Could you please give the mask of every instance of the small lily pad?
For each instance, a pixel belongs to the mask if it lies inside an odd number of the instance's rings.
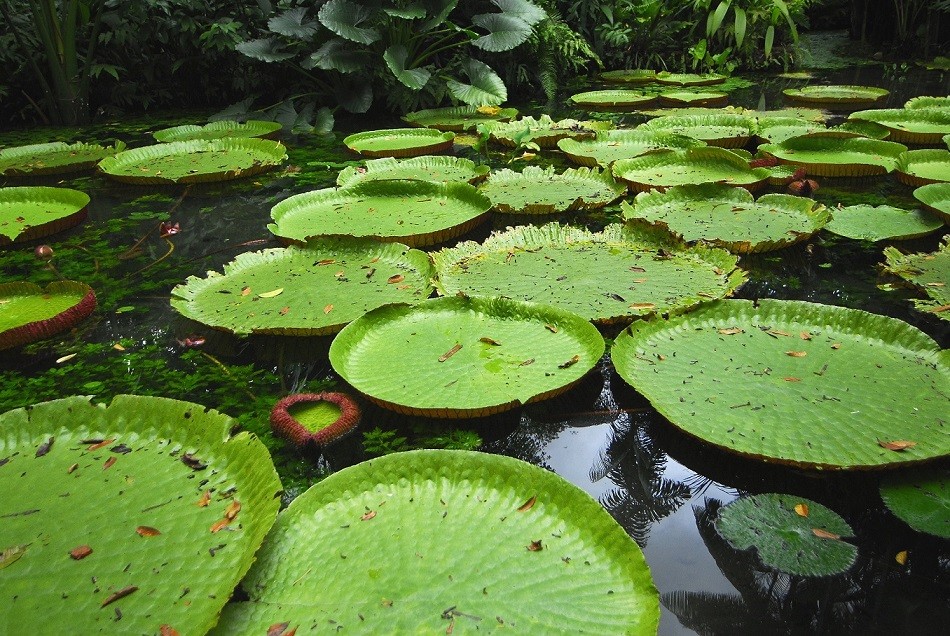
[[[950,540],[950,472],[940,469],[931,469],[909,473],[896,474],[885,479],[881,484],[880,493],[885,504],[891,512],[915,530]]]
[[[0,175],[6,176],[49,175],[64,174],[92,169],[101,160],[121,152],[125,147],[124,142],[117,142],[112,148],[96,144],[54,142],[7,148],[0,150]]]
[[[507,169],[493,172],[479,188],[480,192],[491,200],[493,208],[501,213],[536,214],[549,214],[569,211],[597,209],[606,206],[626,192],[626,185],[615,180],[609,171],[595,168],[579,168],[556,172],[554,166],[543,168],[535,166],[526,166],[521,173]]]
[[[10,245],[11,243],[31,241],[62,231],[76,225],[85,219],[90,198],[83,192],[66,188],[36,186],[38,187],[14,187],[0,188],[0,246]]]
[[[691,73],[673,73],[664,71],[656,74],[655,82],[662,84],[681,86],[704,86],[724,83],[728,77],[712,73],[701,74]]]
[[[282,129],[280,122],[251,120],[241,123],[231,120],[218,120],[201,126],[197,125],[183,125],[159,130],[152,133],[155,140],[162,143],[202,139],[241,138],[271,137]]]
[[[728,94],[719,92],[705,91],[665,91],[659,95],[660,105],[679,107],[685,106],[713,108],[727,106],[729,99]]]
[[[96,298],[92,289],[86,284],[74,281],[65,280],[52,282],[45,289],[29,282],[0,283],[0,351],[50,337],[71,328],[89,316],[96,309]]]
[[[432,156],[427,155],[408,159],[383,158],[367,161],[364,167],[350,166],[341,170],[337,178],[337,186],[347,187],[363,181],[394,179],[411,179],[438,182],[463,182],[474,183],[484,178],[490,170],[489,166],[475,163],[469,159],[447,156]]]
[[[889,91],[878,87],[851,85],[811,85],[800,88],[785,89],[783,93],[788,101],[798,104],[816,104],[831,109],[853,109],[882,102],[889,95]]]
[[[411,157],[446,151],[452,149],[455,133],[426,128],[402,128],[365,131],[348,136],[342,141],[352,151],[367,157]]]
[[[683,149],[704,146],[705,142],[683,135],[664,131],[650,130],[640,127],[636,129],[618,129],[598,132],[596,138],[587,140],[563,139],[557,142],[557,147],[576,163],[587,167],[608,166],[618,159],[627,159],[636,157],[658,149]]]
[[[943,320],[950,320],[950,239],[946,239],[936,252],[905,254],[893,247],[885,248],[884,253],[886,258],[885,271],[903,279],[928,296],[928,300],[914,300],[915,307],[921,311],[934,313]]]
[[[898,155],[907,150],[906,146],[897,143],[859,137],[846,137],[833,133],[814,133],[787,139],[778,144],[764,144],[759,147],[758,151],[775,156],[780,162],[804,168],[809,176],[848,177],[874,176],[891,172],[896,167]]]
[[[612,166],[612,171],[617,178],[627,182],[633,192],[641,192],[656,188],[665,188],[678,185],[710,183],[721,183],[740,186],[753,191],[763,186],[771,173],[767,168],[749,168],[749,162],[726,149],[711,147],[701,147],[680,151],[672,150],[658,151],[631,159],[617,160]]]
[[[950,222],[950,183],[943,182],[925,185],[915,189],[913,193],[914,197],[927,209],[937,214],[943,218],[945,222]]]
[[[746,116],[722,113],[724,114],[695,115],[691,116],[681,115],[662,116],[655,118],[640,126],[639,129],[660,130],[692,137],[703,141],[712,146],[727,148],[740,148],[746,145],[755,134],[755,120]]]
[[[903,109],[889,109],[867,110],[855,112],[849,115],[849,120],[858,120],[874,122],[890,131],[889,140],[906,144],[929,145],[939,145],[944,135],[950,134],[950,109],[934,108],[905,108]]]
[[[612,70],[603,72],[599,74],[600,79],[606,82],[636,85],[654,82],[657,74],[656,70],[648,69],[622,69],[620,70]]]
[[[602,131],[612,128],[613,124],[608,121],[582,121],[571,119],[553,120],[549,115],[545,114],[536,119],[529,116],[511,122],[495,124],[490,128],[491,139],[504,146],[515,147],[528,142],[533,142],[541,148],[552,148],[562,139],[594,139],[598,131]]]
[[[736,550],[754,549],[763,564],[777,571],[800,576],[829,576],[846,571],[855,563],[858,551],[856,546],[840,539],[853,536],[853,531],[844,519],[826,507],[814,501],[788,494],[766,493],[740,498],[721,508],[714,523],[716,530]]]
[[[905,240],[927,235],[944,226],[943,220],[921,210],[909,210],[886,205],[877,206],[865,205],[854,205],[832,209],[832,220],[825,225],[825,229],[835,234],[858,240],[876,241],[889,240]]]
[[[908,185],[916,187],[935,183],[950,182],[950,150],[936,149],[924,149],[907,151],[898,156],[895,168],[895,173],[899,181]]]
[[[518,110],[514,108],[460,106],[458,107],[451,107],[428,109],[408,113],[402,117],[403,121],[411,125],[445,131],[458,132],[475,129],[478,124],[489,122],[502,122],[510,120],[518,116]]]
[[[630,112],[653,105],[657,99],[655,95],[646,95],[640,92],[631,90],[601,90],[578,93],[573,95],[569,98],[575,105],[581,108],[592,111],[621,112]]]

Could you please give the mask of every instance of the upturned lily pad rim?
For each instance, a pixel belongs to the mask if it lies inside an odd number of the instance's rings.
[[[71,328],[92,314],[96,307],[96,297],[94,291],[85,283],[69,280],[53,281],[44,288],[33,283],[24,281],[20,282],[0,283],[0,299],[20,296],[64,295],[79,296],[79,301],[54,315],[37,318],[35,314],[26,322],[19,324],[0,332],[0,350],[13,348],[51,337]]]
[[[748,116],[728,113],[714,113],[706,115],[665,115],[652,119],[640,127],[645,129],[675,132],[687,129],[691,133],[681,132],[679,133],[705,141],[708,145],[729,148],[743,148],[756,133],[756,121]]]
[[[282,129],[282,125],[277,121],[248,120],[244,122],[239,122],[232,120],[218,120],[202,125],[181,125],[158,130],[152,133],[153,138],[160,143],[198,139],[214,139],[226,137],[255,138],[253,137],[271,138]]]
[[[581,210],[600,209],[610,204],[626,192],[626,185],[615,180],[609,169],[587,168],[570,168],[558,173],[554,166],[543,168],[536,166],[525,166],[521,172],[505,169],[494,171],[478,189],[489,198],[495,211],[504,214],[548,214]],[[586,197],[582,194],[562,206],[549,202],[551,198],[545,198],[548,188],[539,188],[539,184],[559,182],[563,185],[583,184],[597,188],[599,196]],[[527,197],[523,205],[518,206],[516,201],[499,196],[492,197],[493,188],[520,183],[523,189],[542,190],[536,197]]]
[[[639,91],[622,89],[587,91],[570,95],[570,101],[578,107],[590,110],[621,112],[633,111],[653,105],[657,99],[656,95],[645,94]]]
[[[351,151],[366,157],[410,157],[447,151],[453,147],[455,132],[415,127],[372,130],[352,134],[344,138],[343,142]],[[392,144],[374,148],[372,144],[378,140],[394,139]]]
[[[846,177],[872,176],[889,173],[894,170],[898,156],[908,148],[902,144],[860,137],[838,135],[834,130],[791,137],[777,144],[762,144],[757,151],[776,157],[781,163],[793,165],[804,168],[809,176]],[[843,160],[840,153],[860,154],[860,158]],[[802,151],[812,153],[811,156],[801,156]]]
[[[709,181],[702,181],[698,183],[713,182],[739,186],[753,192],[764,186],[770,175],[768,168],[750,168],[747,161],[726,149],[710,146],[687,149],[683,151],[675,150],[663,150],[651,152],[631,159],[617,160],[611,165],[611,170],[616,178],[626,182],[632,192],[642,192],[657,188],[666,188],[683,184],[668,181],[658,184],[652,176],[649,180],[639,179],[629,173],[639,170],[649,170],[662,165],[715,163],[725,174],[743,176],[744,181],[733,181],[733,176],[727,176]]]
[[[120,152],[125,149],[125,143],[117,140],[114,145],[110,147],[80,142],[70,144],[63,142],[53,142],[12,147],[0,149],[0,175],[12,177],[23,176],[44,176],[73,173],[93,169],[101,159]],[[2,166],[3,161],[22,157],[49,156],[55,158],[66,153],[71,157],[70,161],[50,166],[26,167],[14,165]]]
[[[460,132],[466,130],[474,129],[479,122],[508,121],[518,116],[519,112],[517,108],[500,108],[496,114],[489,114],[474,106],[456,106],[449,107],[425,109],[408,113],[402,116],[402,121],[413,126],[429,128],[445,131]]]
[[[657,71],[650,69],[641,69],[624,69],[603,71],[599,74],[599,78],[605,82],[627,84],[647,84],[655,81]]]
[[[805,87],[784,89],[783,94],[790,101],[803,103],[822,104],[831,106],[840,105],[859,105],[876,103],[884,99],[889,95],[890,91],[878,87],[855,85],[810,85]]]
[[[338,391],[326,391],[317,393],[299,393],[286,396],[277,402],[270,412],[270,424],[276,434],[287,439],[299,449],[303,449],[309,446],[320,448],[334,443],[354,432],[361,419],[361,411],[355,399],[346,393]],[[294,406],[304,404],[315,404],[320,402],[332,404],[340,409],[340,414],[337,419],[319,430],[311,430],[295,418],[291,412]]]
[[[913,196],[927,209],[937,214],[942,217],[945,223],[950,222],[950,183],[940,182],[917,187],[913,192]]]
[[[720,84],[724,83],[728,77],[714,73],[673,73],[664,71],[656,74],[655,81],[661,84],[681,86],[704,86]]]
[[[673,106],[704,106],[708,107],[719,106],[725,106],[729,100],[729,95],[725,93],[709,91],[666,91],[658,95],[661,104]]]
[[[614,129],[598,132],[595,139],[579,140],[568,138],[557,141],[557,147],[575,163],[589,167],[602,166],[607,167],[617,160],[605,161],[600,160],[598,147],[622,147],[628,143],[632,147],[642,147],[640,151],[621,158],[633,158],[660,149],[671,149],[707,146],[707,142],[679,134],[639,127],[635,129]]]
[[[894,240],[907,240],[929,235],[944,226],[942,220],[920,210],[910,210],[887,205],[874,206],[863,204],[834,208],[831,221],[824,226],[825,230],[851,239],[875,241]],[[876,232],[874,222],[868,223],[867,218],[869,216],[881,215],[895,224],[900,224],[901,228],[898,233],[890,232],[886,233]]]
[[[921,149],[919,150],[910,150],[900,154],[897,158],[895,168],[895,173],[899,181],[908,185],[915,187],[936,183],[950,182],[950,150],[938,149]]]
[[[857,111],[849,115],[849,120],[867,121],[875,123],[889,131],[889,140],[901,143],[921,145],[937,145],[941,143],[942,137],[950,132],[950,110],[922,108],[905,108],[903,109],[878,109]]]
[[[422,175],[428,170],[451,169],[460,173],[466,173],[471,176],[463,180],[473,184],[482,179],[490,172],[490,166],[483,164],[477,164],[469,159],[452,156],[443,156],[424,155],[403,159],[388,157],[367,160],[362,168],[350,166],[340,171],[336,182],[338,187],[348,187],[367,180],[398,178],[411,178],[399,176],[387,176],[388,173],[398,174],[411,173],[417,169]],[[422,177],[418,177],[422,180],[429,180]]]
[[[23,186],[21,187],[0,187],[0,204],[15,202],[31,202],[44,204],[51,214],[55,212],[58,216],[49,219],[44,222],[32,225],[24,225],[18,234],[11,238],[0,229],[0,247],[12,244],[27,242],[48,236],[70,228],[80,223],[86,218],[90,199],[86,193],[69,188],[41,186]],[[0,217],[0,225],[6,220]]]
[[[594,138],[598,132],[614,128],[613,122],[607,121],[585,120],[578,120],[570,118],[555,120],[545,113],[537,118],[526,116],[519,119],[493,125],[490,130],[490,138],[494,141],[507,147],[516,147],[515,137],[529,130],[527,140],[536,143],[542,148],[555,147],[558,141],[565,138],[584,139]]]

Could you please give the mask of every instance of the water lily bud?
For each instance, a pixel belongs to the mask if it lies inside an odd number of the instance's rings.
[[[54,252],[52,248],[48,245],[43,244],[36,247],[34,251],[36,258],[45,261],[49,261],[54,257]]]

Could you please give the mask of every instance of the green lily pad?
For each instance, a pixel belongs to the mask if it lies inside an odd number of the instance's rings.
[[[852,309],[802,302],[765,299],[757,301],[725,300],[704,305],[690,313],[667,320],[636,321],[616,339],[610,355],[620,376],[646,397],[660,413],[675,426],[708,443],[748,457],[809,468],[849,469],[890,467],[935,459],[950,454],[950,437],[946,433],[946,408],[950,387],[950,367],[946,353],[926,334],[899,320]],[[916,446],[894,451],[883,446],[897,440],[914,441]]]
[[[936,149],[924,149],[907,151],[898,156],[895,168],[895,173],[899,181],[908,185],[916,187],[935,183],[950,182],[950,150]]]
[[[653,105],[657,99],[655,95],[645,95],[641,92],[630,90],[599,90],[579,93],[572,95],[569,99],[577,106],[587,110],[613,112],[630,112]]]
[[[943,109],[950,108],[950,96],[919,96],[909,99],[904,105],[904,109],[923,109],[938,108]]]
[[[933,183],[916,188],[913,193],[914,197],[928,210],[937,214],[942,217],[945,222],[950,222],[950,183],[944,182]]]
[[[562,139],[594,139],[598,132],[612,128],[613,124],[608,121],[581,121],[573,119],[553,120],[549,115],[545,114],[536,119],[530,116],[514,121],[492,125],[490,132],[491,139],[504,146],[515,147],[528,142],[533,142],[541,148],[552,148]]]
[[[924,253],[904,254],[892,246],[883,250],[886,258],[885,271],[903,279],[928,296],[927,300],[913,299],[916,308],[921,311],[934,313],[944,320],[950,320],[950,239],[946,239],[939,249],[932,253]]]
[[[736,550],[755,550],[758,557],[765,566],[781,572],[801,576],[829,576],[846,571],[855,563],[858,551],[856,546],[841,540],[842,537],[853,537],[853,530],[837,513],[814,501],[788,494],[765,493],[740,498],[721,508],[714,523],[716,530]]]
[[[878,123],[870,121],[858,119],[850,119],[843,122],[836,127],[829,129],[830,131],[851,133],[855,136],[859,136],[882,140],[899,141],[891,137],[891,130]]]
[[[278,167],[287,157],[285,146],[275,141],[252,138],[225,138],[213,140],[197,140],[165,143],[128,150],[102,160],[98,166],[99,171],[117,181],[136,184],[159,184],[192,183],[224,181],[250,176]]]
[[[823,123],[792,117],[763,117],[758,119],[755,136],[762,143],[781,143],[787,139],[815,132],[827,130]]]
[[[950,109],[930,108],[906,108],[904,109],[884,109],[857,111],[849,115],[849,120],[859,120],[873,122],[884,127],[890,131],[889,140],[900,143],[923,145],[939,145],[944,135],[950,134]]]
[[[437,286],[443,295],[501,296],[559,307],[602,325],[628,321],[636,317],[655,313],[663,315],[681,313],[709,300],[729,296],[745,282],[745,273],[737,267],[737,258],[721,250],[703,247],[687,248],[664,233],[635,231],[613,223],[597,234],[581,228],[549,224],[541,227],[523,226],[494,234],[482,244],[468,242],[431,254],[438,274]]]
[[[526,165],[521,173],[506,169],[493,172],[479,188],[480,192],[491,200],[493,208],[499,213],[546,214],[571,211],[603,208],[626,192],[626,185],[615,180],[609,171],[585,167],[556,172],[554,166],[543,168]]]
[[[123,142],[117,141],[113,147],[107,147],[96,144],[56,142],[13,147],[0,150],[0,176],[32,176],[64,174],[92,169],[101,160],[121,152],[126,147]]]
[[[889,91],[877,87],[853,85],[811,85],[806,87],[785,89],[783,93],[788,101],[800,104],[819,104],[826,108],[833,109],[852,109],[881,102],[889,95]]]
[[[1,571],[0,598],[16,624],[54,633],[157,633],[165,625],[181,634],[203,634],[214,625],[231,592],[253,561],[253,556],[277,516],[281,486],[267,450],[257,438],[246,432],[232,435],[235,420],[196,404],[168,399],[126,395],[116,397],[109,406],[91,404],[88,397],[75,396],[0,414],[0,486],[5,494],[0,501],[0,547],[25,546],[22,557]]]
[[[65,280],[52,282],[44,288],[29,282],[0,283],[0,351],[50,337],[69,329],[89,316],[96,309],[96,298],[92,289],[86,284],[74,281]]]
[[[455,297],[434,299],[415,305],[388,305],[369,312],[343,328],[330,346],[330,364],[344,380],[378,404],[403,413],[437,417],[471,417],[489,415],[560,394],[575,384],[598,362],[604,351],[605,343],[595,327],[584,318],[561,309],[500,298]]]
[[[819,231],[831,218],[829,211],[812,199],[784,194],[767,194],[756,200],[746,189],[719,184],[678,186],[665,190],[638,193],[633,206],[625,202],[621,205],[625,220],[640,220],[665,229],[689,242],[701,240],[740,254],[770,251],[786,247],[807,239]]]
[[[49,187],[0,187],[0,246],[38,239],[65,230],[85,220],[90,197],[83,192],[67,188]]]
[[[602,81],[613,83],[619,83],[635,85],[654,82],[657,74],[655,70],[649,69],[621,69],[601,72],[599,76]]]
[[[883,501],[891,512],[915,530],[950,540],[950,475],[946,470],[931,469],[919,472],[892,475],[882,482],[880,492]]]
[[[447,151],[452,148],[455,136],[453,132],[442,131],[426,128],[399,128],[395,129],[372,130],[349,135],[342,141],[350,150],[366,157],[411,157]]]
[[[664,71],[656,74],[655,82],[662,84],[681,86],[704,86],[724,83],[728,77],[712,73],[701,74],[691,73],[673,73]]]
[[[218,120],[202,126],[196,125],[183,125],[159,130],[152,133],[155,140],[162,143],[180,141],[217,139],[226,138],[246,138],[269,137],[281,130],[282,126],[279,122],[251,120],[241,123],[231,120]]]
[[[908,210],[891,206],[854,205],[833,209],[831,221],[825,225],[825,229],[835,234],[858,240],[876,241],[889,240],[905,240],[927,235],[944,226],[943,221],[922,210]]]
[[[659,98],[661,105],[678,107],[685,106],[714,108],[726,106],[729,99],[728,94],[719,92],[705,91],[667,91],[660,94]]]
[[[713,147],[702,147],[683,150],[658,151],[635,158],[615,161],[612,166],[614,176],[627,182],[632,191],[641,192],[656,188],[665,188],[678,185],[710,183],[721,183],[740,186],[753,191],[764,185],[771,172],[765,168],[750,168],[748,161],[725,149]]]
[[[656,635],[659,618],[658,596],[639,547],[592,497],[553,473],[509,457],[465,451],[425,450],[385,456],[336,472],[296,499],[280,516],[245,584],[251,600],[228,606],[214,635],[265,634],[269,626],[283,624],[301,634],[337,626],[365,633],[495,633],[516,630],[534,634],[577,633]]]
[[[428,109],[408,113],[402,117],[402,120],[410,125],[446,131],[458,132],[475,129],[478,124],[489,122],[509,121],[518,116],[518,110],[514,108],[461,106],[457,107],[451,107]]]
[[[389,157],[366,161],[364,168],[352,166],[342,169],[337,178],[337,186],[347,187],[363,181],[394,179],[412,179],[436,182],[463,182],[474,183],[484,178],[490,170],[489,166],[482,164],[477,165],[469,159],[447,156],[430,156],[426,155],[401,160]]]
[[[557,147],[576,163],[587,167],[608,166],[617,160],[636,157],[658,149],[683,149],[704,146],[705,142],[679,134],[640,128],[634,129],[619,129],[598,132],[595,139],[587,140],[563,139],[557,142]]]
[[[243,253],[224,267],[224,273],[209,272],[207,278],[190,277],[172,290],[171,305],[185,317],[221,330],[242,334],[259,333],[300,336],[333,334],[367,311],[384,304],[417,302],[431,295],[433,271],[426,254],[397,243],[380,243],[374,240],[339,237],[312,240],[307,246]]]
[[[361,183],[342,189],[329,188],[298,194],[278,203],[271,210],[272,223],[267,226],[269,230],[284,241],[302,243],[315,236],[345,235],[405,243],[411,247],[426,246],[446,241],[465,233],[487,219],[491,201],[467,183],[438,183],[408,180],[381,180]]]
[[[759,152],[766,153],[776,157],[781,163],[793,165],[804,168],[809,176],[846,177],[858,177],[885,174],[894,170],[899,155],[907,150],[906,146],[897,143],[859,137],[846,137],[833,133],[815,133],[791,138],[776,144],[764,144],[758,147]]]
[[[755,134],[756,129],[754,119],[742,115],[724,114],[710,114],[687,116],[677,115],[657,117],[641,125],[639,129],[657,130],[684,135],[705,141],[709,145],[727,148],[740,148],[746,145]]]

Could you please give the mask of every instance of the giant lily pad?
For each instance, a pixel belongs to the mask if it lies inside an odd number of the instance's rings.
[[[358,133],[345,137],[343,142],[349,149],[363,156],[370,157],[411,157],[446,151],[452,149],[455,133],[426,128],[398,128],[394,129],[373,130]]]
[[[729,99],[728,94],[719,92],[705,91],[692,91],[685,90],[681,91],[665,91],[659,95],[660,103],[665,106],[684,107],[705,107],[709,108],[726,106]]]
[[[646,95],[640,92],[631,90],[600,90],[578,93],[573,95],[569,98],[575,105],[581,108],[592,111],[623,112],[630,112],[653,105],[656,101],[656,95]]]
[[[165,143],[128,150],[100,161],[98,169],[112,179],[122,182],[137,184],[165,184],[210,182],[230,180],[253,175],[275,168],[287,158],[285,147],[280,142],[253,138],[225,138],[214,140],[197,140]]]
[[[536,119],[530,116],[514,121],[492,125],[490,132],[491,139],[504,146],[515,147],[530,142],[537,144],[541,148],[548,148],[555,147],[559,140],[568,138],[578,140],[595,138],[598,131],[606,130],[613,127],[612,122],[602,121],[581,121],[573,119],[553,120],[549,115],[545,114]]]
[[[759,147],[758,151],[775,156],[780,162],[804,168],[809,176],[856,177],[886,174],[895,168],[898,156],[907,150],[906,146],[897,143],[859,137],[843,137],[834,133],[815,133],[787,139],[777,144],[764,144]]]
[[[492,414],[559,394],[574,385],[597,363],[604,351],[604,342],[596,328],[582,317],[560,309],[501,298],[438,298],[415,305],[390,305],[371,311],[348,325],[335,338],[330,349],[330,362],[344,380],[379,404],[403,413],[440,417],[472,417]]]
[[[636,85],[654,82],[657,74],[655,70],[649,69],[622,69],[602,72],[599,76],[601,80],[606,82]]]
[[[940,182],[919,187],[914,190],[913,195],[927,209],[943,217],[945,222],[950,222],[950,183],[944,182]]]
[[[715,524],[716,530],[736,550],[754,550],[764,565],[777,571],[802,576],[828,576],[846,571],[855,563],[858,551],[856,546],[841,540],[842,537],[853,537],[853,531],[844,519],[823,505],[808,499],[780,493],[765,493],[739,498],[720,509]]]
[[[929,109],[933,108],[944,109],[950,108],[950,96],[919,96],[909,99],[904,105],[904,109]]]
[[[633,205],[624,202],[622,208],[625,220],[639,219],[667,230],[689,242],[701,240],[740,254],[769,251],[786,247],[806,239],[818,232],[831,218],[827,209],[812,199],[784,194],[767,194],[756,200],[746,189],[718,184],[677,186],[662,192],[645,192],[638,194]]]
[[[0,547],[20,550],[20,558],[1,569],[0,598],[7,609],[0,621],[0,631],[15,632],[26,626],[35,631],[85,634],[101,632],[202,634],[210,629],[275,519],[279,503],[280,483],[264,444],[248,433],[232,434],[235,420],[196,404],[174,400],[137,396],[117,396],[109,406],[91,404],[88,398],[76,396],[0,414],[0,516]]]
[[[482,164],[477,165],[469,159],[447,156],[430,156],[426,155],[407,159],[383,158],[367,161],[364,168],[352,166],[342,169],[337,178],[337,186],[346,187],[363,181],[393,179],[411,179],[438,182],[466,182],[473,183],[482,179],[489,171],[489,166]]]
[[[478,190],[490,199],[495,210],[502,213],[545,214],[569,211],[603,208],[626,192],[626,185],[615,180],[608,170],[600,170],[596,168],[585,168],[569,169],[559,174],[552,165],[546,169],[527,165],[521,173],[506,169],[492,173]]]
[[[764,185],[770,174],[767,168],[750,168],[747,161],[726,149],[711,147],[701,147],[680,151],[672,150],[655,152],[635,158],[619,160],[612,165],[612,171],[617,178],[627,182],[631,189],[636,192],[687,184],[718,183],[741,186],[753,191]]]
[[[761,143],[780,143],[787,139],[815,132],[827,130],[823,123],[811,121],[801,118],[781,116],[771,116],[769,117],[761,117],[757,120],[756,137]]]
[[[927,295],[929,300],[914,300],[915,307],[921,311],[936,313],[943,320],[950,320],[950,239],[946,239],[940,248],[934,253],[924,253],[904,254],[892,246],[884,250],[886,261],[885,271],[903,279]]]
[[[459,236],[485,220],[491,207],[491,201],[468,184],[458,183],[439,184],[425,181],[399,180],[381,180],[363,183],[340,189],[329,188],[295,195],[275,205],[270,212],[273,222],[267,226],[278,237],[287,241],[301,243],[315,236],[340,235],[375,238],[386,241],[396,241],[415,247],[443,242]]]
[[[459,293],[487,296],[501,296],[560,307],[599,324],[622,322],[642,315],[680,313],[709,300],[729,296],[746,281],[744,271],[737,269],[737,258],[721,250],[702,247],[690,249],[661,232],[631,231],[619,225],[609,225],[599,234],[580,228],[549,224],[541,227],[523,226],[493,235],[482,244],[467,242],[431,255],[438,273],[437,284],[441,293],[448,296]]]
[[[850,114],[849,120],[858,120],[869,121],[879,124],[890,131],[889,140],[905,144],[936,145],[940,144],[943,136],[950,133],[950,109],[924,108],[906,108],[904,109],[884,109],[859,111]]]
[[[555,474],[512,458],[467,451],[426,450],[385,456],[337,472],[302,494],[280,515],[266,545],[244,583],[251,599],[228,606],[214,634],[265,634],[269,626],[282,625],[301,634],[335,625],[365,633],[489,633],[515,630],[534,633],[656,634],[660,614],[657,593],[639,547],[603,508],[587,494]]]
[[[459,132],[474,129],[480,123],[503,121],[508,121],[518,116],[518,110],[514,108],[461,106],[443,108],[427,109],[408,113],[402,117],[403,121],[413,126],[425,127],[439,130]]]
[[[101,160],[121,152],[125,147],[124,142],[117,142],[113,147],[106,147],[96,144],[54,142],[7,148],[0,150],[0,175],[6,176],[45,175],[63,174],[91,169]]]
[[[935,183],[950,182],[950,150],[936,149],[924,149],[907,151],[898,156],[895,168],[895,174],[900,182],[913,186],[921,186]]]
[[[824,229],[839,235],[854,239],[872,241],[912,239],[932,233],[944,225],[943,221],[922,210],[908,210],[891,206],[854,205],[834,209],[831,221],[827,223]]]
[[[202,126],[194,125],[183,125],[159,130],[152,133],[155,140],[161,143],[205,139],[270,137],[282,129],[280,122],[251,120],[241,123],[231,120],[218,120]]]
[[[784,89],[783,93],[788,101],[798,104],[815,104],[831,109],[852,109],[881,102],[888,96],[889,91],[876,87],[852,85],[812,85],[799,88]]]
[[[899,320],[852,309],[803,302],[768,300],[724,300],[702,306],[690,313],[667,320],[637,321],[616,339],[611,355],[619,375],[646,397],[673,425],[710,444],[754,458],[806,467],[843,469],[888,467],[930,460],[950,454],[950,437],[946,433],[946,407],[950,393],[950,367],[946,353],[926,334]]]
[[[222,330],[240,334],[263,333],[282,335],[325,335],[335,333],[348,323],[369,310],[384,304],[398,302],[417,302],[431,295],[431,266],[426,254],[397,243],[380,243],[374,240],[339,237],[313,240],[305,247],[294,247],[241,254],[224,268],[224,273],[209,272],[207,278],[192,277],[172,290],[171,305],[186,317]]]
[[[689,116],[679,115],[663,116],[655,118],[640,126],[641,129],[659,130],[689,136],[704,141],[710,145],[728,148],[740,148],[748,143],[755,133],[755,122],[752,118],[741,115],[727,114],[710,114]]]
[[[84,283],[66,280],[50,283],[45,289],[29,282],[0,283],[0,350],[8,349],[53,336],[72,327],[90,315],[96,309],[96,298],[92,289]]]
[[[931,469],[919,472],[898,474],[888,478],[881,484],[880,493],[885,504],[891,512],[915,530],[950,540],[950,475],[946,470]]]
[[[73,189],[52,187],[9,187],[0,189],[0,246],[38,239],[64,230],[76,225],[85,219],[90,198],[84,193]]]
[[[662,84],[681,86],[704,86],[724,83],[728,77],[712,73],[701,74],[691,73],[681,73],[661,72],[656,74],[655,81]]]
[[[608,166],[616,160],[632,158],[657,149],[683,149],[704,146],[705,142],[687,136],[661,131],[645,129],[641,127],[636,129],[621,129],[598,132],[595,139],[589,140],[561,139],[557,144],[558,148],[577,164],[590,167],[600,166]]]

